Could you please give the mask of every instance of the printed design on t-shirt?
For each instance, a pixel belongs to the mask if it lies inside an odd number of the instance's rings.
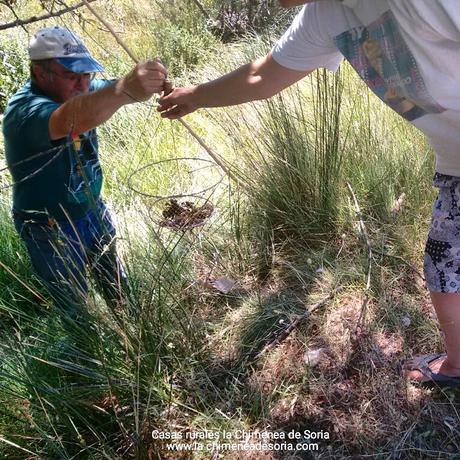
[[[68,184],[68,198],[69,202],[78,204],[87,203],[91,195],[96,199],[99,197],[102,185],[102,170],[97,155],[97,147],[91,139],[91,135],[87,136],[81,135],[75,138],[72,145],[70,173]]]
[[[446,110],[436,102],[428,92],[416,61],[399,30],[399,26],[392,12],[388,11],[366,27],[356,27],[337,36],[334,40],[338,48],[376,95],[394,110],[408,120],[412,121],[428,113],[440,113]]]

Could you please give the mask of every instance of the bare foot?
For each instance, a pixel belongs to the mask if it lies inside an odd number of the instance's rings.
[[[427,382],[432,381],[429,374],[429,370],[434,374],[440,374],[451,377],[460,377],[460,369],[451,366],[448,361],[446,353],[436,357],[433,354],[433,359],[427,361],[426,357],[420,356],[404,362],[402,371],[402,375],[410,380],[420,382]]]

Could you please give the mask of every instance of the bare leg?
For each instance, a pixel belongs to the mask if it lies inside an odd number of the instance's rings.
[[[449,376],[456,377],[460,377],[460,293],[449,293],[431,292],[430,294],[441,328],[444,333],[445,344],[447,353],[447,357],[443,357],[430,363],[430,369],[435,373],[440,373]],[[410,368],[403,373],[410,379],[420,381],[424,381],[428,379],[418,370],[410,370]]]

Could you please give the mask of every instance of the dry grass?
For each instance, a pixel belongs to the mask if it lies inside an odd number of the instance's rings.
[[[324,430],[330,434],[330,440],[319,441],[320,451],[304,457],[290,457],[288,453],[226,453],[223,458],[235,459],[342,458],[357,458],[365,455],[371,458],[452,458],[460,440],[457,429],[460,425],[460,419],[457,415],[456,393],[425,389],[411,384],[397,374],[397,364],[403,358],[441,346],[437,325],[425,292],[415,288],[405,289],[415,279],[410,269],[382,264],[374,267],[374,287],[378,292],[384,284],[384,295],[375,296],[371,293],[364,322],[358,327],[365,294],[364,287],[356,282],[360,258],[350,261],[351,248],[342,248],[341,255],[335,261],[335,266],[323,271],[312,281],[312,274],[304,271],[304,283],[293,282],[293,265],[276,270],[276,274],[262,290],[260,305],[277,294],[292,290],[305,305],[313,303],[309,299],[323,296],[338,278],[351,283],[345,291],[305,321],[275,348],[257,359],[255,355],[273,336],[266,336],[262,341],[254,340],[255,352],[242,355],[241,345],[249,320],[253,327],[258,327],[254,319],[255,311],[267,318],[267,305],[261,310],[253,303],[240,300],[229,304],[219,320],[214,316],[213,333],[208,337],[213,346],[210,364],[206,371],[214,386],[208,385],[203,397],[209,405],[220,408],[234,421],[237,417],[247,430],[315,431]],[[307,350],[323,349],[320,362],[311,367],[305,357]],[[290,323],[288,309],[278,311],[280,328]],[[336,271],[357,262],[356,273],[340,273]],[[309,286],[308,296],[299,286]],[[351,247],[356,243],[350,238]]]
[[[138,458],[210,458],[202,454],[167,454],[162,444],[153,442],[149,437],[152,429],[188,431],[208,428],[214,430],[325,430],[332,439],[320,442],[320,451],[300,458],[367,458],[396,459],[457,458],[460,450],[460,416],[456,391],[427,390],[408,383],[397,374],[396,364],[405,357],[442,349],[442,341],[424,285],[411,268],[400,259],[375,255],[369,291],[365,289],[367,263],[366,252],[358,238],[354,209],[344,206],[339,217],[343,220],[343,235],[309,248],[299,247],[298,237],[279,241],[267,254],[265,271],[258,269],[258,245],[248,239],[222,241],[218,235],[232,233],[222,230],[235,210],[230,211],[204,233],[191,237],[184,245],[184,259],[190,262],[189,271],[177,285],[177,301],[187,306],[189,326],[198,345],[193,347],[186,336],[174,337],[171,348],[161,350],[168,358],[159,382],[160,389],[168,388],[138,434],[148,449]],[[404,207],[398,216],[387,216],[382,206],[393,197],[385,195],[386,183],[382,186],[383,199],[375,191],[388,171],[379,169],[356,180],[367,202],[366,217],[378,220],[369,230],[372,241],[388,253],[405,258],[420,271],[419,255],[423,252],[423,231],[431,202],[424,196],[427,184],[420,184],[417,175],[406,186],[413,209]],[[114,168],[108,188],[120,186],[117,203],[131,197],[122,179],[127,174],[123,164],[127,150],[178,156],[184,149],[197,154],[197,145],[189,146],[184,133],[164,129],[142,143],[136,136],[124,145],[126,126],[115,119],[106,132],[104,149],[111,152],[112,164],[119,163],[121,169]],[[158,238],[173,247],[174,237],[150,233],[152,228],[141,224],[144,220],[154,225],[146,201],[132,201],[118,229],[134,238],[120,241],[125,255],[136,254],[131,263],[140,286],[151,280],[152,288],[145,292],[146,302],[159,282],[151,273],[161,257],[151,255]],[[151,57],[150,52],[173,52],[174,41],[160,45],[151,39],[138,43],[139,32],[155,20],[154,13],[144,14],[149,3],[143,0],[134,7],[134,2],[110,2],[109,19],[118,25],[125,40],[143,57]],[[90,44],[114,74],[121,74],[131,65],[119,48],[113,49],[113,39],[90,22],[87,29],[94,37]],[[281,344],[259,357],[258,353],[309,306],[338,286],[344,287],[342,292],[304,321]],[[370,123],[377,131],[355,136],[357,146],[349,149],[361,152],[364,162],[374,163],[368,156],[379,143],[359,146],[368,134],[389,143],[393,122],[387,125],[379,110],[370,111]],[[210,115],[202,112],[193,116],[193,126],[213,145],[225,145],[226,131],[209,123]],[[206,286],[209,277],[230,276],[237,281],[236,289],[225,296]],[[224,459],[294,458],[287,453],[226,452]],[[386,146],[390,154],[409,142],[417,154],[426,150],[401,128],[396,142]],[[247,109],[240,133],[259,132],[260,120],[256,111]],[[244,140],[234,137],[234,151],[218,152],[236,163],[240,160]],[[314,366],[306,360],[306,352],[322,349],[321,360]],[[202,81],[218,71],[213,69],[191,76]],[[132,124],[147,128],[143,111]],[[227,54],[220,57],[221,65],[236,65]],[[243,198],[232,196],[233,202],[220,207],[230,207]],[[241,58],[233,47],[229,52],[238,62]],[[79,28],[73,19],[66,19],[65,23]],[[399,154],[389,156],[388,162],[399,160]],[[108,139],[121,145],[119,153]],[[107,48],[117,53],[111,59]],[[229,116],[238,119],[236,109]],[[367,297],[365,316],[362,305]],[[151,301],[151,310],[159,305]],[[275,148],[274,159],[280,156]]]

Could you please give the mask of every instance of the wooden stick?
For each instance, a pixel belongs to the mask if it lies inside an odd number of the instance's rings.
[[[290,323],[287,328],[282,331],[275,339],[270,342],[256,355],[256,359],[260,358],[260,357],[277,346],[286,339],[295,328],[303,321],[311,315],[314,311],[323,306],[328,302],[339,292],[344,288],[340,287],[331,292],[328,296],[310,307],[303,314],[298,316],[295,320]]]
[[[238,180],[229,170],[226,166],[220,159],[194,130],[182,119],[177,119],[186,129],[200,145],[210,156],[223,171],[232,179],[238,182]],[[118,35],[111,25],[96,12],[93,7],[88,4],[88,0],[83,0],[83,2],[86,6],[91,12],[109,31],[118,43],[125,51],[135,63],[138,63],[139,61],[135,55],[122,39]]]
[[[86,0],[78,4],[64,8],[55,12],[52,12],[48,14],[40,16],[34,16],[24,20],[20,20],[18,19],[15,21],[0,25],[0,31],[19,26],[23,26],[29,24],[54,17],[58,17],[62,15],[75,10],[83,6],[88,6],[88,2],[93,2],[97,0]]]
[[[6,6],[13,14],[16,20],[20,22],[21,20],[20,18],[13,7],[13,5],[8,2],[6,2]],[[20,24],[20,26],[27,34],[29,33],[27,29],[24,25]],[[5,3],[4,1],[3,3]]]
[[[199,135],[197,135],[193,129],[192,129],[188,123],[181,119],[177,119],[187,130],[192,136],[201,146],[211,157],[216,163],[229,177],[237,182],[238,180],[223,163],[217,155],[210,148],[202,139]]]

